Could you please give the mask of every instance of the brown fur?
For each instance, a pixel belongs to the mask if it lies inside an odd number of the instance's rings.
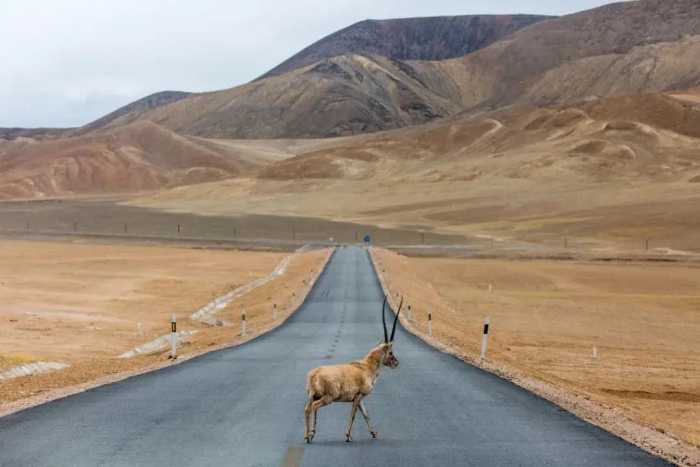
[[[376,432],[371,427],[368,414],[362,403],[362,399],[371,393],[378,377],[382,365],[395,369],[398,365],[398,361],[392,352],[392,343],[383,343],[371,350],[364,358],[345,364],[321,366],[310,371],[307,376],[307,392],[309,397],[305,409],[305,440],[310,443],[316,432],[317,409],[335,402],[352,402],[353,404],[346,440],[350,442],[352,425],[356,411],[359,408],[373,437],[376,437]],[[313,415],[313,423],[311,423],[311,415]]]

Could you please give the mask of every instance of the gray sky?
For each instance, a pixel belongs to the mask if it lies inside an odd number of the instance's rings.
[[[609,3],[605,0],[429,0],[266,0],[251,1],[181,0],[0,0],[0,127],[73,126],[84,124],[136,99],[161,90],[205,91],[231,87],[249,81],[323,36],[360,20],[418,16],[521,13],[565,14]]]

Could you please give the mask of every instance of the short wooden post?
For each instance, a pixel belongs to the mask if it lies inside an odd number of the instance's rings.
[[[428,314],[428,335],[431,336],[432,336],[432,314],[430,311]]]
[[[246,316],[245,311],[242,311],[241,322],[241,336],[244,337],[247,335],[246,322]]]
[[[276,321],[277,319],[277,305],[275,304],[273,304],[273,313],[272,311],[273,316],[273,320]]]
[[[181,232],[181,226],[178,222],[177,227],[177,231],[179,235]]]

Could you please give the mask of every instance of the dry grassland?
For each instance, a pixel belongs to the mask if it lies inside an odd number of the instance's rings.
[[[168,350],[129,359],[116,358],[121,354],[169,332],[172,312],[178,316],[178,330],[198,331],[179,351],[183,356],[225,343],[234,343],[240,340],[240,312],[245,309],[248,322],[248,337],[274,325],[271,310],[274,302],[279,310],[277,322],[281,322],[295,307],[326,260],[329,251],[321,250],[294,255],[285,274],[239,298],[217,314],[216,318],[232,323],[226,327],[210,326],[188,319],[192,313],[216,297],[270,273],[286,255],[277,253],[199,250],[180,248],[37,242],[1,241],[0,246],[0,319],[3,329],[0,339],[0,371],[24,363],[40,361],[69,363],[70,369],[0,382],[0,404],[36,395],[50,390],[87,382],[105,375],[135,370],[167,360]]]
[[[478,356],[484,317],[491,316],[491,333],[488,360],[523,372],[527,375],[622,411],[626,416],[700,446],[700,266],[693,264],[599,264],[579,262],[439,259],[410,258],[375,248],[375,258],[391,292],[405,294],[412,306],[414,327],[426,333],[428,311],[432,312],[434,335],[438,340],[472,357]]]

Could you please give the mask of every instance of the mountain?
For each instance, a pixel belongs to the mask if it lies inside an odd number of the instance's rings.
[[[539,21],[540,17],[483,17],[429,18],[361,23],[324,39],[271,72],[267,78],[224,91],[178,96],[174,102],[142,107],[107,117],[89,128],[111,127],[137,120],[149,120],[178,133],[215,138],[273,138],[328,137],[366,133],[416,125],[466,112],[472,114],[520,105],[559,105],[586,99],[640,93],[656,93],[700,85],[700,69],[694,65],[700,61],[700,3],[695,0],[644,0],[612,4],[567,16]],[[460,50],[472,51],[459,58],[432,60],[454,54]],[[431,60],[401,60],[381,55],[420,57]],[[397,29],[396,39],[368,44],[391,34]],[[500,37],[511,29],[517,29],[511,35]],[[367,56],[366,51],[381,53]]]
[[[413,68],[399,60],[407,58],[436,59],[459,56],[485,46],[521,28],[548,17],[531,15],[512,15],[494,16],[485,15],[404,19],[361,22],[327,37],[296,55],[253,83],[222,91],[196,94],[165,92],[146,97],[120,109],[84,127],[81,132],[117,126],[140,119],[146,119],[185,134],[221,138],[252,138],[325,137],[370,132],[418,124],[458,112],[454,86],[443,83],[431,83],[429,78],[417,80]]]
[[[551,18],[547,16],[535,15],[467,15],[463,16],[451,16],[362,21],[327,36],[294,55],[259,78],[262,79],[283,74],[336,56],[349,54],[366,55],[375,55],[397,60],[439,60],[460,57],[485,47],[526,26]]]
[[[163,91],[152,94],[122,107],[84,126],[80,129],[80,133],[84,134],[90,131],[108,126],[113,122],[117,120],[122,124],[131,122],[137,119],[148,111],[168,104],[176,102],[191,95],[190,93],[179,91]]]
[[[600,97],[688,88],[700,84],[700,69],[694,66],[700,56],[700,3],[695,0],[641,0],[612,4],[536,24],[515,33],[507,39],[460,58],[436,62],[412,63],[421,76],[446,75],[459,87],[462,107],[467,111],[495,109],[514,104],[550,105]]]
[[[179,133],[206,137],[225,138],[267,138],[335,136],[377,131],[418,124],[455,113],[460,109],[452,88],[444,89],[441,83],[431,83],[428,78],[418,78],[411,66],[379,56],[342,55],[291,72],[228,90],[194,95],[165,106],[156,108],[144,113],[142,117]],[[110,122],[110,126],[125,124],[128,120],[118,118]]]

